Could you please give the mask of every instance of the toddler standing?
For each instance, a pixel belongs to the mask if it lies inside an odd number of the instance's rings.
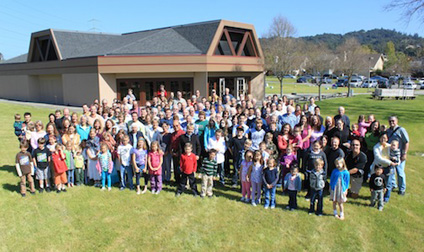
[[[298,172],[298,166],[296,163],[291,166],[290,171],[284,178],[284,189],[287,190],[289,198],[288,206],[286,206],[286,209],[288,209],[291,211],[297,209],[297,192],[301,190],[301,185],[302,183],[301,178]]]
[[[376,166],[375,171],[375,173],[371,175],[369,185],[371,193],[371,202],[370,207],[374,207],[376,203],[377,200],[378,202],[378,210],[382,212],[384,205],[384,193],[386,190],[386,182],[385,184],[386,179],[384,174],[383,173],[383,168],[380,166]]]
[[[75,151],[74,158],[74,162],[76,177],[75,183],[78,187],[79,186],[84,184],[84,169],[85,171],[84,157],[82,153],[82,148],[79,146],[77,146]]]
[[[74,181],[74,175],[75,173],[74,168],[75,170],[74,161],[72,148],[73,146],[72,144],[69,140],[66,144],[66,148],[64,151],[64,152],[66,156],[66,160],[65,161],[68,168],[68,185],[69,187],[73,187]]]
[[[264,208],[267,209],[270,207],[272,208],[270,209],[274,209],[276,204],[275,199],[276,189],[276,185],[279,178],[278,173],[277,164],[275,159],[270,158],[268,161],[267,168],[263,170],[263,181],[265,185],[264,189],[265,195],[265,203]]]

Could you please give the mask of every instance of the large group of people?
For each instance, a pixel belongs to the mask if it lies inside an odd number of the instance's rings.
[[[236,98],[227,90],[222,98],[213,91],[210,97],[202,97],[198,89],[190,99],[184,99],[181,92],[169,93],[162,87],[154,98],[144,104],[139,103],[131,90],[122,100],[103,101],[95,100],[91,105],[82,105],[82,114],[71,113],[69,109],[57,110],[48,116],[45,124],[40,120],[33,122],[29,112],[15,115],[14,129],[20,143],[20,151],[16,156],[16,168],[21,181],[21,196],[26,197],[26,183],[28,179],[31,194],[35,194],[36,185],[40,193],[53,190],[60,193],[74,186],[91,185],[110,191],[113,184],[119,184],[120,190],[130,189],[139,194],[146,193],[150,185],[151,193],[160,194],[163,184],[176,185],[176,196],[182,195],[188,186],[195,196],[212,197],[215,185],[241,190],[241,201],[257,206],[263,202],[265,208],[276,208],[275,197],[278,187],[290,198],[286,209],[293,210],[297,208],[297,193],[301,190],[306,190],[306,199],[310,201],[309,214],[323,215],[323,196],[330,192],[335,217],[344,219],[343,204],[348,197],[357,198],[364,183],[369,183],[371,194],[371,206],[377,205],[379,210],[383,210],[384,203],[389,201],[392,190],[398,188],[399,195],[404,195],[406,189],[405,170],[409,141],[407,131],[398,125],[398,118],[392,115],[388,120],[388,126],[384,125],[372,115],[360,115],[356,123],[347,116],[343,107],[339,107],[336,116],[322,116],[320,110],[313,97],[305,104],[296,104],[294,100],[275,95],[266,97],[260,104],[249,95],[241,95]],[[200,180],[201,192],[197,189],[196,180]]]

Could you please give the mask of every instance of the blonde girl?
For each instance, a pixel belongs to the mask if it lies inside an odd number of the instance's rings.
[[[141,194],[140,193],[146,193],[148,184],[149,176],[148,174],[146,165],[147,161],[147,146],[146,142],[144,138],[139,138],[137,142],[137,146],[136,148],[132,148],[130,153],[131,155],[131,159],[135,174],[136,174],[136,181],[137,195]],[[144,177],[144,182],[145,182],[143,191],[141,192],[140,189],[140,176]]]
[[[162,150],[159,148],[159,144],[157,141],[153,141],[151,145],[151,150],[148,155],[147,161],[149,169],[149,173],[151,186],[152,194],[159,194],[162,189],[162,172],[163,154]]]
[[[340,157],[335,160],[335,165],[337,169],[333,169],[330,180],[330,198],[333,202],[333,206],[334,216],[340,220],[344,220],[345,216],[344,215],[344,210],[343,203],[347,201],[347,194],[349,186],[350,179],[350,175],[347,170],[344,158]],[[338,214],[337,209],[337,205],[339,206],[340,214]]]
[[[249,179],[251,184],[252,190],[252,205],[255,206],[260,203],[261,198],[262,180],[262,174],[264,166],[264,163],[261,151],[255,151],[253,157],[253,164],[249,167],[248,176]]]

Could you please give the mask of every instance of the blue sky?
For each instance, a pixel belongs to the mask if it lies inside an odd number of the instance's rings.
[[[139,1],[121,0],[117,1],[81,0],[66,1],[54,0],[0,0],[0,52],[8,59],[28,52],[30,33],[48,28],[83,31],[93,31],[109,33],[122,33],[196,22],[220,19],[231,20],[253,24],[259,36],[263,35],[267,30],[274,16],[280,14],[288,18],[297,29],[297,36],[302,36],[326,33],[344,33],[362,29],[367,30],[375,28],[395,29],[404,33],[424,35],[423,25],[415,20],[408,23],[400,19],[402,15],[400,11],[385,11],[383,7],[392,0],[326,0],[318,1],[314,0],[294,1],[277,0],[271,1],[254,1],[250,0],[240,1],[223,0],[205,1],[183,0]]]

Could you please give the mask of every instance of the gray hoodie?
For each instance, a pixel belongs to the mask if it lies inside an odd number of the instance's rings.
[[[310,188],[316,190],[316,191],[324,189],[325,185],[325,183],[326,175],[324,170],[322,170],[319,172],[318,172],[314,169],[313,169],[310,174]]]

